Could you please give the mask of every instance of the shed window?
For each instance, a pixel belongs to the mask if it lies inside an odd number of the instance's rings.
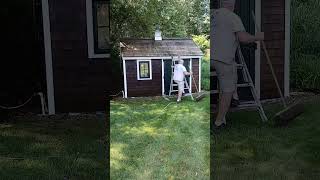
[[[152,78],[152,73],[151,60],[138,60],[137,63],[137,75],[138,75],[137,79],[140,80],[151,80]]]

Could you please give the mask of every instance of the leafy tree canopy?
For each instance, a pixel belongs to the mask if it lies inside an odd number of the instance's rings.
[[[159,25],[163,35],[163,37],[190,37],[193,35],[209,34],[210,29],[209,24],[210,20],[209,13],[209,0],[113,0],[111,6],[111,28],[112,40],[115,41],[122,37],[136,37],[140,38],[145,37],[153,37],[157,25]]]

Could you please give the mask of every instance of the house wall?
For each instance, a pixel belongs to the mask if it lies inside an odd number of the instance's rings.
[[[285,0],[262,0],[262,8],[261,17],[262,31],[265,32],[265,43],[279,83],[283,92],[284,84],[284,70],[285,48]],[[267,60],[263,51],[261,51],[261,66],[260,70],[261,78],[260,82],[261,92],[261,98],[266,99],[280,97],[273,79]]]
[[[152,80],[137,80],[137,61],[135,60],[127,60],[125,61],[126,65],[126,71],[127,89],[127,93],[128,97],[137,97],[142,96],[140,97],[153,96],[161,96],[162,94],[162,60],[160,59],[153,59],[152,62]]]
[[[105,110],[106,98],[105,93],[111,83],[110,66],[110,60],[105,58],[99,59],[88,59],[87,40],[86,11],[86,0],[73,0],[63,1],[49,0],[52,52],[53,72],[54,92],[56,112],[84,112]]]

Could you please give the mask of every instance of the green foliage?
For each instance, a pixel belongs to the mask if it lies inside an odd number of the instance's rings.
[[[307,54],[320,55],[320,33],[319,29],[320,25],[319,11],[320,7],[320,1],[316,0],[303,0],[305,1],[298,0],[294,0],[292,6],[292,52],[295,54]]]
[[[204,57],[202,58],[201,71],[201,78],[202,76],[201,82],[201,86],[203,90],[209,91],[210,89],[210,56],[208,52],[210,51],[208,51],[210,48],[210,40],[208,39],[208,35],[193,35],[192,37],[194,42],[198,45],[204,54]]]
[[[319,59],[320,57],[320,33],[319,29],[320,25],[320,19],[318,15],[320,7],[320,1],[316,0],[294,0],[292,3],[292,26],[291,59],[291,87],[298,89],[320,89],[320,73],[319,75],[320,63]]]
[[[199,46],[203,53],[206,53],[206,50],[210,48],[210,42],[208,38],[208,35],[193,35],[192,37],[194,42]]]
[[[206,57],[204,57],[201,63],[201,84],[202,90],[210,91],[210,62],[208,58],[208,56]]]
[[[296,60],[294,62],[291,66],[291,85],[296,88],[301,89],[320,89],[320,66],[319,57],[312,55],[296,55],[296,56],[292,58]]]

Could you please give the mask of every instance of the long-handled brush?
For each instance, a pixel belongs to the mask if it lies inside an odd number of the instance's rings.
[[[282,126],[288,124],[288,122],[294,119],[298,116],[304,112],[304,104],[303,106],[302,102],[296,102],[289,106],[287,104],[284,97],[278,82],[273,66],[271,62],[270,57],[268,52],[264,41],[261,41],[262,47],[263,49],[268,63],[274,80],[280,95],[281,100],[284,107],[284,109],[276,114],[273,118],[277,126]],[[252,12],[252,17],[256,27],[259,32],[260,30],[260,29],[258,25],[256,24],[254,12]]]
[[[205,96],[207,94],[199,92],[199,90],[197,86],[196,82],[193,76],[194,75],[191,75],[193,82],[196,88],[196,91],[199,93],[195,95],[197,96],[194,97],[194,100],[198,102],[198,101],[202,100]]]

